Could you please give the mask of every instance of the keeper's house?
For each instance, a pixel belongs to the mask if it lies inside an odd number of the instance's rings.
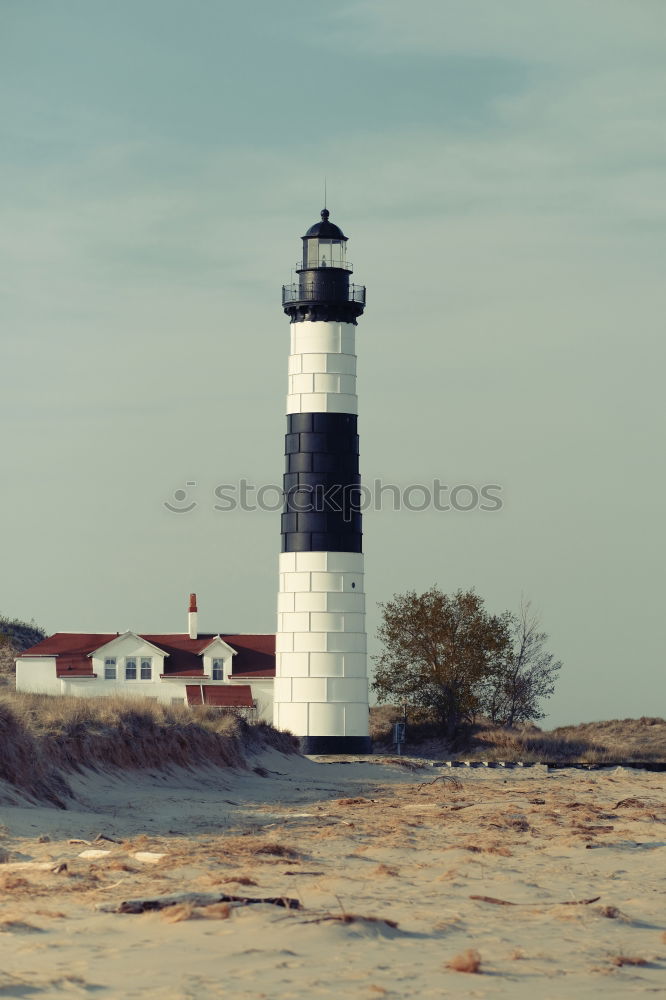
[[[59,632],[41,641],[16,658],[16,687],[18,691],[87,697],[119,694],[153,698],[161,702],[211,706],[244,711],[258,719],[272,722],[275,667],[275,635],[198,633],[196,597],[193,593],[190,597],[187,633],[160,634]]]

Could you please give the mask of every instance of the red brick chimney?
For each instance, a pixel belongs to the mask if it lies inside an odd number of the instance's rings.
[[[189,639],[196,639],[198,635],[198,614],[196,594],[191,592],[189,600],[188,623]]]

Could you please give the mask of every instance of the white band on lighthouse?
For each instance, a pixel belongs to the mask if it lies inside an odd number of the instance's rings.
[[[280,586],[278,604],[278,628],[276,639],[275,725],[305,737],[368,737],[368,696],[366,658],[365,601],[363,589],[363,554],[359,553],[298,552],[280,554]]]
[[[305,321],[291,324],[291,349],[288,368],[289,373],[286,413],[330,412],[356,414],[358,410],[356,387],[355,325],[350,323]]]

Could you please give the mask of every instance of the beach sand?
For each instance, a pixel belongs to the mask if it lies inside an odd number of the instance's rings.
[[[188,998],[439,998],[448,996],[555,1000],[653,995],[666,989],[666,799],[663,775],[622,769],[594,771],[418,768],[392,762],[320,762],[270,751],[253,760],[255,770],[83,773],[70,780],[76,799],[66,811],[23,804],[0,806],[0,997]],[[125,901],[191,892],[296,899],[300,910],[271,904],[198,906],[184,904],[141,914],[107,911]]]

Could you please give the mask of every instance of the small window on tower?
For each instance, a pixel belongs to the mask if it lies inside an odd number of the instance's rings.
[[[106,658],[104,661],[104,680],[116,680],[117,677],[116,658]]]
[[[214,658],[212,661],[212,680],[223,680],[223,665],[224,661],[220,658]]]
[[[135,657],[127,657],[125,663],[125,680],[128,681],[137,679],[137,662]]]

